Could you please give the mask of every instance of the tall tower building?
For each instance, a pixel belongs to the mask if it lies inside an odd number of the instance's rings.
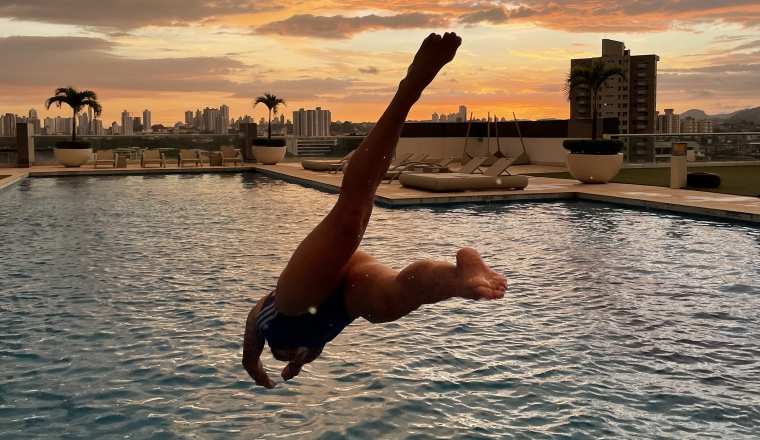
[[[133,135],[133,119],[128,111],[124,110],[121,115],[121,125],[120,134],[125,135]]]
[[[665,115],[657,115],[657,122],[656,133],[669,134],[676,134],[681,132],[681,128],[680,115],[675,114],[673,109],[665,109]]]
[[[591,92],[587,89],[577,87],[570,92],[570,119],[591,119],[595,111],[600,118],[618,117],[621,134],[634,133],[656,133],[656,109],[657,63],[660,57],[652,54],[632,56],[623,42],[602,39],[602,57],[571,60],[571,67],[578,65],[591,65],[594,60],[602,60],[609,66],[617,65],[628,68],[628,81],[623,80],[619,75],[608,79],[606,87],[598,91],[596,108],[592,109]],[[638,141],[628,147],[629,161],[652,159],[654,155],[654,140],[650,142]]]
[[[192,111],[188,110],[189,111],[185,111],[184,115],[185,115],[184,121],[187,126],[193,126],[194,124],[194,115]]]
[[[145,109],[143,112],[143,133],[148,133],[152,132],[152,116],[150,110]]]
[[[458,119],[459,117],[459,122],[465,122],[468,120],[467,115],[467,110],[466,106],[460,104],[459,108]]]
[[[220,134],[228,134],[229,124],[230,126],[229,115],[229,107],[224,104],[220,106],[219,113],[218,128],[217,132]]]
[[[303,108],[293,112],[293,130],[295,136],[330,136],[331,112],[328,110],[322,110],[319,106],[314,110],[304,110]]]

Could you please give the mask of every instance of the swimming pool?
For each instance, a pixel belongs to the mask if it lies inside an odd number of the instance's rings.
[[[521,203],[393,210],[376,208],[362,248],[386,263],[398,268],[418,258],[453,260],[457,247],[474,246],[492,266],[511,279],[506,297],[498,302],[449,301],[427,306],[398,322],[375,326],[357,321],[325,349],[325,354],[298,377],[271,390],[255,387],[239,364],[245,316],[256,299],[270,290],[292,250],[330,208],[336,197],[258,174],[29,178],[0,192],[3,274],[0,278],[0,438],[316,438],[323,439],[416,438],[494,439],[517,438],[757,438],[760,426],[760,228],[584,202]],[[274,377],[283,365],[266,354],[264,364]]]

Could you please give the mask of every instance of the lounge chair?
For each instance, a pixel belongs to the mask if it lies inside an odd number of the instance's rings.
[[[390,172],[396,169],[396,167],[400,166],[403,164],[410,162],[411,158],[417,160],[418,157],[422,159],[428,155],[424,154],[416,156],[412,153],[405,153],[398,156],[390,162],[389,168],[387,172]],[[341,171],[345,172],[345,167],[349,164],[347,162],[338,169],[332,170],[329,172],[333,172]]]
[[[108,165],[111,167],[116,167],[116,154],[113,150],[109,149],[107,150],[101,150],[95,152],[94,166],[96,168],[100,165]]]
[[[233,146],[222,146],[220,147],[222,166],[224,166],[229,162],[231,162],[237,166],[238,161],[242,167],[243,159],[240,151],[236,150]]]
[[[185,163],[192,163],[196,166],[202,167],[202,161],[200,153],[197,149],[180,149],[178,156],[178,166],[183,167]]]
[[[389,171],[385,177],[389,184],[394,180],[398,178],[402,173],[406,172],[419,171],[427,173],[440,173],[451,172],[449,166],[455,158],[453,157],[447,157],[437,162],[409,162],[395,171]]]
[[[302,167],[307,170],[318,171],[330,171],[334,169],[342,169],[343,165],[348,162],[348,161],[355,151],[354,149],[342,158],[320,159],[306,159],[301,161]]]
[[[458,172],[437,174],[427,173],[405,173],[400,175],[399,180],[402,186],[436,192],[445,192],[471,190],[516,189],[524,189],[528,184],[528,177],[520,175],[502,175],[515,160],[515,158],[500,158],[489,169],[480,174],[467,174]],[[484,162],[487,158],[481,158]]]
[[[151,164],[157,164],[165,168],[166,166],[165,157],[164,153],[158,150],[144,150],[142,154],[141,165],[142,167],[146,167]]]

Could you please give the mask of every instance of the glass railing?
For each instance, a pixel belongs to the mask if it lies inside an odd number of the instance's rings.
[[[190,134],[186,135],[168,134],[154,134],[152,135],[83,136],[78,135],[77,139],[89,140],[94,151],[111,149],[132,159],[138,159],[144,149],[158,149],[164,152],[167,159],[176,159],[179,149],[197,149],[207,151],[219,151],[221,145],[234,145],[236,149],[243,149],[244,139],[240,134],[221,135],[217,134]],[[289,151],[307,157],[319,156],[326,157],[342,157],[359,145],[365,136],[337,136],[321,138],[298,138],[288,137]],[[35,164],[42,165],[55,163],[53,148],[58,140],[71,140],[71,136],[52,136],[34,135]],[[7,166],[17,164],[17,142],[15,136],[0,136],[0,163]]]
[[[728,132],[726,133],[692,133],[670,134],[630,134],[608,135],[604,137],[621,139],[626,145],[623,151],[625,164],[648,164],[669,163],[673,142],[686,143],[687,153],[687,162],[739,162],[760,161],[760,132]]]

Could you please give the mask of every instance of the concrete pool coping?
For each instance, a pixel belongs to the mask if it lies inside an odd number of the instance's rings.
[[[435,193],[403,187],[397,181],[381,184],[376,195],[376,201],[379,205],[391,208],[467,203],[481,203],[561,199],[583,199],[646,208],[750,222],[760,224],[760,198],[730,195],[690,190],[616,183],[596,184],[585,184],[572,180],[529,176],[529,186],[523,190],[496,190]],[[0,190],[27,177],[50,177],[80,175],[94,176],[101,175],[122,175],[259,172],[269,176],[310,187],[337,193],[342,182],[342,174],[335,174],[305,170],[300,165],[300,161],[288,161],[274,165],[246,164],[242,166],[210,167],[206,166],[201,168],[169,166],[165,168],[141,168],[139,164],[129,164],[127,168],[93,168],[90,164],[79,168],[67,168],[60,166],[36,166],[29,168],[0,168],[0,175],[11,175],[0,181]],[[510,167],[510,172],[514,174],[542,173],[565,171],[563,167],[555,167],[532,165],[519,165]]]

